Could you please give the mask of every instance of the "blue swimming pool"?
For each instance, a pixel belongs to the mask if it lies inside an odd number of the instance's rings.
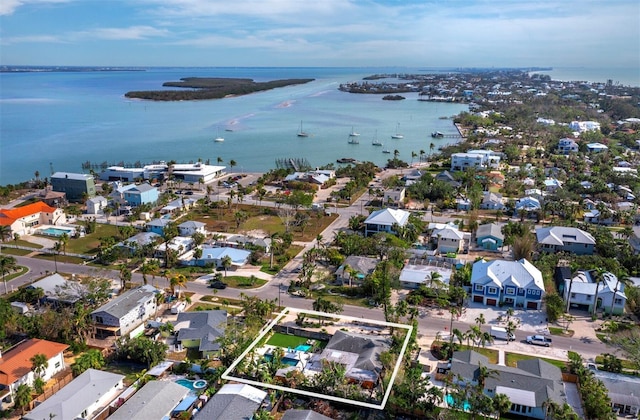
[[[38,232],[45,235],[52,236],[60,237],[64,234],[71,235],[72,231],[71,229],[65,229],[49,227],[49,228],[44,229],[40,229]]]
[[[446,402],[448,406],[453,407],[455,406],[455,402],[453,397],[451,394],[447,394],[445,397],[445,402]],[[467,411],[470,410],[471,407],[468,401],[464,401],[464,403],[462,405],[463,410]]]
[[[202,389],[206,387],[207,383],[205,380],[197,380],[193,381],[188,379],[179,379],[175,381],[176,383],[193,391]]]
[[[298,360],[293,358],[283,357],[281,360],[282,363],[289,366],[295,366],[298,364]],[[271,354],[265,354],[264,356],[264,360],[267,361],[271,361],[273,357]]]
[[[294,350],[299,351],[306,352],[312,348],[312,346],[311,345],[301,344],[297,346],[296,346]]]

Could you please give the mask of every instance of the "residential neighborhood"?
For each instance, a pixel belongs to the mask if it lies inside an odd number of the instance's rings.
[[[415,85],[422,100],[469,102],[469,111],[451,118],[458,135],[454,144],[414,152],[410,163],[393,156],[384,167],[356,161],[314,168],[286,161],[264,174],[239,171],[236,161],[156,162],[134,166],[106,165],[100,173],[55,172],[48,183],[33,180],[19,189],[8,189],[0,211],[2,279],[0,305],[0,394],[4,418],[47,419],[167,419],[436,418],[589,419],[639,418],[640,332],[640,214],[638,210],[640,151],[638,108],[628,101],[640,99],[638,89],[586,82],[556,82],[538,75],[498,73],[434,76]]]

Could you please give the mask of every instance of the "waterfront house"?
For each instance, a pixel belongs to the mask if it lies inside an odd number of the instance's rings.
[[[239,419],[252,419],[255,413],[267,398],[267,392],[247,384],[233,383],[227,383],[220,388],[209,400],[194,416],[194,420],[216,420]]]
[[[352,255],[347,257],[345,260],[335,272],[336,277],[336,281],[338,284],[351,286],[356,285],[360,285],[365,278],[374,272],[378,262],[378,259],[369,257],[359,256]]]
[[[226,167],[222,166],[217,166],[209,165],[199,162],[194,163],[180,164],[172,164],[171,171],[174,182],[184,182],[185,184],[198,185],[201,183],[207,184],[222,176]]]
[[[544,252],[567,252],[579,255],[593,255],[596,243],[594,237],[589,233],[578,228],[559,226],[538,228],[535,230],[539,249]]]
[[[491,364],[487,357],[471,350],[454,352],[448,370],[454,381],[460,384],[478,385],[480,368],[487,368],[496,373],[484,379],[484,393],[487,397],[491,398],[498,394],[505,394],[511,402],[509,413],[529,418],[540,419],[546,419],[546,405],[550,400],[562,406],[567,403],[561,370],[557,367],[538,358],[517,361],[517,367],[513,367]]]
[[[66,198],[71,202],[82,202],[96,195],[95,183],[92,175],[88,174],[84,174],[63,172],[55,172],[50,178],[52,190],[58,192],[62,192],[66,194]]]
[[[188,237],[193,236],[197,232],[206,235],[206,224],[202,222],[194,221],[186,221],[178,224],[179,235],[183,237]]]
[[[17,388],[22,384],[33,386],[36,377],[33,371],[30,359],[37,354],[43,354],[46,358],[47,364],[41,377],[46,383],[52,377],[66,368],[63,353],[69,347],[68,345],[35,338],[32,338],[21,342],[15,346],[10,348],[3,353],[0,358],[0,399],[7,402],[12,402]]]
[[[102,418],[109,410],[108,406],[124,389],[123,381],[124,375],[107,372],[89,368],[45,401],[36,406],[33,410],[22,417],[23,420],[44,420],[54,418],[58,420],[73,420],[80,419],[91,420],[95,418]]]
[[[498,260],[486,261],[482,259],[474,263],[472,267],[471,284],[471,298],[473,302],[477,302],[489,306],[496,306],[501,303],[507,306],[531,309],[540,309],[545,292],[544,284],[541,272],[526,259],[516,261]]]
[[[379,232],[383,232],[395,234],[394,227],[396,225],[403,227],[408,223],[410,213],[400,209],[393,209],[387,208],[372,212],[364,222],[365,226],[365,237]]]
[[[603,273],[600,281],[596,282],[596,271],[579,271],[573,279],[564,279],[563,298],[573,308],[592,312],[594,303],[597,305],[597,309],[602,310],[606,313],[611,313],[618,315],[623,314],[626,303],[625,286],[613,273],[607,272]],[[598,299],[596,303],[595,302],[596,290]]]
[[[94,325],[94,335],[102,338],[112,336],[119,337],[123,337],[127,335],[134,336],[143,331],[145,321],[155,315],[157,307],[156,296],[159,291],[150,285],[144,285],[137,288],[129,290],[98,308],[91,313],[91,318]]]
[[[49,206],[42,202],[37,202],[20,207],[8,209],[0,209],[0,226],[9,226],[11,235],[26,235],[33,234],[40,225],[61,225],[67,222],[66,215],[62,209]]]
[[[172,412],[188,395],[190,391],[187,387],[183,386],[172,381],[160,381],[152,380],[147,383],[113,413],[108,420],[154,419],[168,419],[172,418]]]
[[[476,231],[475,235],[476,237],[476,245],[482,249],[496,251],[504,245],[504,235],[502,232],[502,227],[503,225],[495,223],[490,223],[488,224],[481,224]]]
[[[208,359],[217,356],[220,349],[220,345],[216,340],[224,334],[227,320],[227,312],[223,310],[207,310],[209,311],[185,312],[179,312],[174,328],[176,332],[176,341],[181,344],[183,348],[194,349],[199,352],[200,358],[204,358]]]

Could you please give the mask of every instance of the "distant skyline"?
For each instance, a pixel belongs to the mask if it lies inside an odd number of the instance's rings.
[[[530,66],[638,68],[640,77],[640,2],[636,0],[559,0],[555,1],[479,0],[423,1],[419,0],[36,0],[1,0],[0,5],[0,63],[6,65],[133,66],[306,66],[507,67],[526,67]]]

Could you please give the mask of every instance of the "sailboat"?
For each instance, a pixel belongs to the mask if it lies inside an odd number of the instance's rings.
[[[383,143],[377,139],[377,131],[376,129],[376,133],[372,142],[372,145],[375,146],[383,146]]]
[[[360,133],[355,132],[353,128],[353,127],[352,125],[352,129],[349,135],[351,137],[356,137],[360,136]]]
[[[396,133],[392,135],[391,136],[392,139],[403,139],[404,137],[403,135],[399,133],[399,127],[400,123],[397,123],[396,129]]]
[[[219,131],[219,127],[217,130],[217,135],[215,139],[214,138],[214,142],[224,142],[224,138],[220,136]]]
[[[298,137],[308,137],[309,135],[308,133],[303,130],[302,120],[300,123],[300,128],[297,134]]]

